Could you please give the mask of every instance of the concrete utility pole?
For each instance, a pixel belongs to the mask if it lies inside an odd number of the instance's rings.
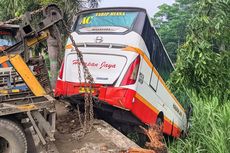
[[[61,63],[59,63],[60,54],[62,49],[61,39],[61,35],[59,31],[57,26],[55,25],[50,28],[50,36],[47,40],[48,49],[48,53],[50,62],[50,80],[52,89],[56,88],[55,87],[58,74],[58,70],[60,66]],[[85,8],[93,8],[98,7],[98,0],[83,0],[78,2],[80,2],[79,10],[81,10]],[[50,20],[52,21],[53,19],[51,18],[55,16],[52,15],[52,11],[47,10],[46,13],[47,16],[51,16]],[[59,11],[58,9],[57,11]]]
[[[59,56],[62,48],[61,39],[61,35],[59,31],[57,26],[55,24],[50,30],[50,35],[48,39],[47,40],[48,50],[48,54],[50,62],[50,81],[52,89],[54,89],[56,84],[56,82],[58,75],[58,70],[60,66],[59,61],[58,59],[60,58]]]
[[[47,39],[48,53],[49,58],[50,62],[50,81],[52,89],[56,88],[55,87],[58,74],[58,70],[60,66],[59,60],[60,56],[60,53],[62,49],[62,45],[61,36],[60,32],[57,26],[58,25],[51,25],[53,26],[49,28],[49,38]],[[56,20],[62,18],[63,14],[61,10],[58,9],[54,6],[50,5],[50,7],[46,9],[45,9],[43,13],[46,18],[46,19],[43,20],[43,24],[44,23],[48,25],[51,22]]]

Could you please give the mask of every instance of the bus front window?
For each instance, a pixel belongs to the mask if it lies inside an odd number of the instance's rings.
[[[134,22],[138,14],[138,12],[95,12],[93,13],[86,13],[79,16],[75,30],[82,32],[115,32],[116,28],[121,28],[116,32],[123,32],[127,30],[132,28]]]

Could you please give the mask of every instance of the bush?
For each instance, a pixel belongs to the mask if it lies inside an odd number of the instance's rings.
[[[230,101],[223,102],[219,102],[217,98],[213,98],[213,101],[205,100],[199,100],[198,98],[194,98],[191,100],[193,103],[193,115],[191,119],[191,127],[189,132],[189,136],[186,139],[182,140],[181,139],[177,140],[169,146],[170,152],[175,153],[230,153]],[[219,104],[222,103],[222,105]]]

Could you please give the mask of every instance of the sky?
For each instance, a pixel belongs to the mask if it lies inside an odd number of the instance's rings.
[[[145,8],[147,11],[150,17],[152,17],[158,10],[158,8],[157,7],[164,3],[171,5],[171,4],[175,2],[175,0],[101,0],[101,2],[99,6],[100,7],[108,7],[123,6],[140,7]]]

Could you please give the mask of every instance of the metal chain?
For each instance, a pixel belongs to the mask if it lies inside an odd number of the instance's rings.
[[[21,16],[13,18],[14,19],[10,19],[6,21],[2,22],[0,22],[0,26],[2,26],[6,24],[12,24],[14,22],[19,21],[23,19],[24,15],[21,15]],[[34,11],[30,12],[31,17],[32,16],[43,11],[44,9],[44,7],[41,8]]]
[[[77,111],[80,124],[80,125],[83,129],[83,125],[80,112],[79,105],[77,105]]]
[[[69,34],[69,37],[75,50],[76,51],[79,62],[80,62],[78,65],[78,72],[80,84],[81,87],[81,72],[80,63],[81,65],[83,69],[84,82],[84,93],[85,91],[84,99],[85,103],[83,104],[85,105],[84,110],[85,108],[84,117],[84,123],[83,130],[85,134],[91,130],[93,123],[94,114],[93,107],[93,90],[94,80],[89,70],[84,61],[82,52],[78,49],[77,45],[72,35],[71,34],[71,29],[70,31],[68,27],[65,22],[64,20],[63,23],[66,29]]]

